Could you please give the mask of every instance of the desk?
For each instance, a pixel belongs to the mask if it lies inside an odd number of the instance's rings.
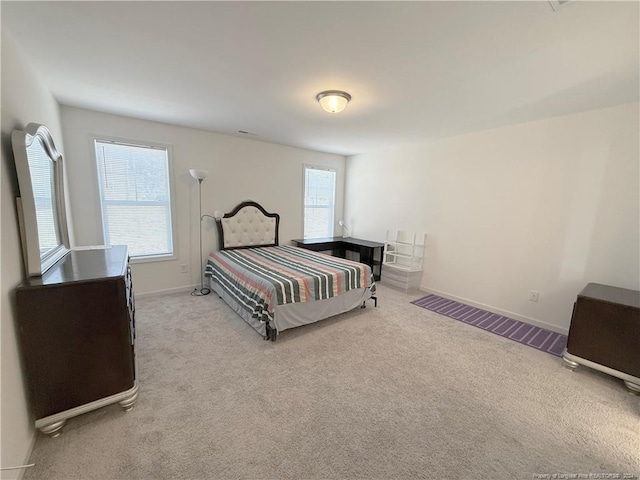
[[[333,256],[344,258],[346,257],[346,251],[358,252],[359,256],[359,261],[368,265],[371,267],[375,280],[379,281],[381,277],[382,264],[384,245],[383,243],[347,237],[328,237],[330,238],[310,239],[300,239],[292,240],[293,245],[298,247],[315,251],[324,251],[331,250]]]

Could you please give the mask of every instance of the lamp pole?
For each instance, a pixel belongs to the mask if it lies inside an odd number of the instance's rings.
[[[201,287],[199,290],[197,288],[190,294],[194,296],[201,296],[208,295],[211,291],[209,288],[204,286],[205,269],[203,259],[202,234],[202,222],[204,217],[202,214],[202,183],[209,171],[191,169],[190,172],[191,176],[198,181],[199,199],[199,245],[200,249],[199,251],[200,265]]]

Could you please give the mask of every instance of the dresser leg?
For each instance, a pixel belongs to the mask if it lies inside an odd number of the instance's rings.
[[[633,383],[629,381],[625,380],[623,381],[629,392],[635,395],[640,395],[640,384]]]
[[[138,389],[136,384],[136,388],[134,392],[128,397],[118,402],[118,403],[124,411],[129,411],[133,409],[134,405],[137,400],[138,396]]]
[[[565,356],[563,356],[563,366],[571,371],[574,371],[579,365],[578,363],[574,361],[569,359]]]
[[[44,434],[49,436],[52,438],[58,437],[62,433],[62,429],[66,422],[66,420],[62,420],[42,427],[41,426],[40,431]]]

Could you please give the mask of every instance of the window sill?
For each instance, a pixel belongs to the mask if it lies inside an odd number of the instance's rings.
[[[137,257],[131,256],[130,261],[131,264],[154,263],[158,262],[178,260],[175,254],[167,254],[165,255],[143,256]]]

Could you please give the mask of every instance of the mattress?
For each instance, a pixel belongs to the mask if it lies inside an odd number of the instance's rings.
[[[278,332],[335,315],[356,307],[370,297],[375,290],[370,267],[360,263],[290,246],[272,246],[211,252],[204,274],[211,279],[211,286],[240,316],[264,336],[267,332],[267,325]]]

